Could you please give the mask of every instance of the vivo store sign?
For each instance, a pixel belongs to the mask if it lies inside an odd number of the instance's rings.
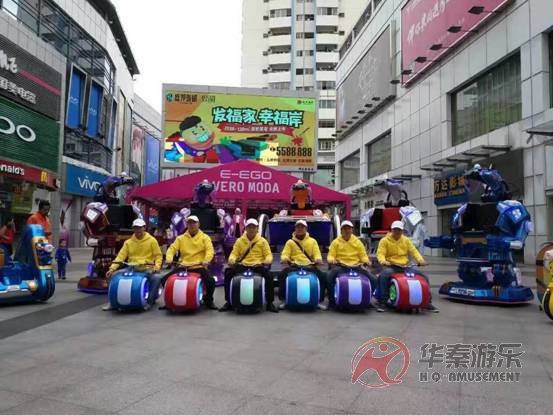
[[[273,176],[273,172],[260,170],[240,170],[236,171],[223,169],[219,173],[219,178],[215,182],[216,191],[226,193],[242,193],[246,192],[250,193],[267,194],[273,194],[280,193],[280,186]]]
[[[493,16],[497,12],[513,0],[409,0],[402,9],[401,14],[402,40],[402,70],[412,70],[411,74],[402,76],[403,83],[408,83],[413,80],[443,54],[470,34],[468,32],[477,28]],[[480,7],[484,9],[479,15],[468,12],[475,7]],[[447,32],[453,25],[460,28],[457,33]],[[437,49],[432,51],[431,47]]]

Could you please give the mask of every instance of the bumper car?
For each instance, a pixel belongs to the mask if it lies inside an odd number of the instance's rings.
[[[300,180],[292,186],[292,190],[291,205],[289,210],[283,210],[270,219],[265,215],[261,215],[259,219],[260,229],[261,235],[265,237],[274,251],[279,246],[283,246],[290,238],[294,230],[294,226],[296,221],[301,219],[306,221],[308,226],[308,231],[311,237],[315,238],[322,250],[327,249],[334,237],[339,234],[340,220],[336,215],[332,220],[317,209],[313,209],[313,202],[311,198],[311,192],[309,184],[305,183]]]
[[[432,248],[458,249],[460,256],[458,260],[458,274],[461,281],[447,282],[440,288],[439,293],[447,298],[466,302],[511,305],[530,303],[534,297],[530,288],[523,286],[521,272],[516,266],[513,256],[514,250],[521,250],[532,227],[530,216],[524,205],[517,201],[510,200],[511,196],[507,186],[497,171],[483,168],[477,165],[465,175],[465,185],[470,188],[472,180],[485,184],[484,192],[481,196],[482,203],[467,203],[460,207],[453,219],[451,236],[432,237],[424,241],[426,246]]]
[[[541,248],[537,255],[536,260],[536,273],[537,293],[538,299],[541,303],[548,287],[552,281],[552,276],[550,270],[550,265],[553,260],[553,242],[546,242]]]
[[[317,308],[320,301],[321,293],[319,281],[316,275],[308,270],[299,267],[289,273],[285,281],[286,287],[284,303],[287,309],[296,310],[314,310]]]
[[[359,273],[353,267],[344,273],[338,274],[336,281],[335,289],[333,294],[335,299],[336,309],[343,311],[353,311],[366,309],[370,306],[372,293],[372,288],[369,278]],[[345,264],[341,267],[348,268]]]
[[[224,215],[224,211],[219,211],[213,207],[211,193],[215,190],[215,185],[204,180],[195,187],[194,198],[191,208],[184,208],[172,215],[171,222],[171,228],[173,239],[168,242],[171,243],[180,235],[186,231],[186,219],[190,214],[199,217],[201,230],[211,238],[215,255],[208,269],[215,280],[216,286],[220,286],[224,284],[224,270],[225,256],[223,244],[224,237],[223,230],[221,226]]]
[[[186,268],[179,268],[171,272],[165,284],[164,293],[164,300],[166,308],[172,312],[192,312],[197,311],[200,307],[204,290],[200,274],[190,271]]]
[[[140,211],[131,205],[121,205],[119,201],[124,200],[124,194],[128,188],[134,184],[134,180],[124,175],[107,178],[98,191],[93,202],[86,206],[81,215],[81,221],[84,234],[87,240],[87,244],[94,247],[92,261],[88,264],[87,275],[79,280],[78,289],[84,292],[96,294],[106,294],[108,290],[108,282],[105,275],[114,259],[126,240],[132,236],[132,223],[136,218],[141,217]],[[120,192],[120,198],[115,192]]]
[[[402,271],[392,274],[388,288],[388,297],[387,306],[398,311],[420,311],[428,306],[430,299],[430,288],[425,278],[414,269],[406,266]]]
[[[151,272],[138,270],[136,269],[148,264],[141,264],[121,263],[126,267],[113,275],[109,285],[108,298],[112,308],[119,311],[133,311],[144,310],[148,308],[147,306],[150,296],[154,296],[154,300],[159,297],[159,290],[151,290]]]
[[[55,279],[52,267],[52,254],[54,247],[47,240],[41,225],[26,225],[23,234],[16,251],[13,262],[7,254],[0,248],[0,304],[4,304],[24,302],[45,302],[55,293]]]
[[[261,311],[266,302],[265,299],[265,281],[263,277],[249,270],[247,270],[237,275],[231,280],[230,289],[230,305],[238,312],[244,312],[255,313]]]

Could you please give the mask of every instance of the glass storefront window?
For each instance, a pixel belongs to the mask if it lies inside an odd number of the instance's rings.
[[[453,146],[464,142],[520,120],[522,116],[520,54],[516,53],[489,71],[458,91],[452,94],[453,132]]]
[[[380,138],[367,145],[368,178],[374,177],[389,171],[391,170],[391,132],[389,132]]]
[[[349,187],[359,183],[360,177],[360,153],[361,152],[357,151],[340,162],[341,184],[341,189]]]

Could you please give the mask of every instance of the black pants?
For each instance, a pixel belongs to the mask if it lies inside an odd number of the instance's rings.
[[[226,267],[224,274],[224,279],[225,299],[227,303],[230,303],[230,287],[231,281],[234,276],[239,274],[249,269],[254,273],[258,274],[264,278],[265,282],[266,301],[268,305],[274,301],[274,287],[273,280],[268,269],[262,266],[253,267],[249,267],[239,264],[235,264],[237,265]]]
[[[155,274],[151,274],[148,279],[150,284],[149,289],[149,293],[147,301],[150,306],[154,306],[162,280],[163,279],[159,276]]]
[[[10,257],[11,257],[13,253],[12,250],[12,244],[0,243],[0,249],[4,249],[6,255]]]
[[[286,279],[289,273],[295,270],[298,270],[299,268],[294,266],[290,266],[285,268],[280,272],[278,277],[279,283],[279,297],[283,302],[286,297]],[[324,300],[327,283],[327,274],[315,267],[306,267],[305,269],[310,272],[313,272],[317,277],[319,281],[320,287],[320,301]]]
[[[359,273],[368,277],[371,284],[371,288],[374,292],[374,290],[377,286],[377,279],[369,272],[361,268],[357,267],[343,267],[338,265],[334,265],[331,269],[328,274],[328,292],[329,304],[335,304],[334,291],[335,291],[336,279],[339,274],[346,273],[351,269],[352,269]]]
[[[67,264],[62,262],[58,262],[57,264],[58,274],[58,278],[65,278],[66,276],[66,266]]]

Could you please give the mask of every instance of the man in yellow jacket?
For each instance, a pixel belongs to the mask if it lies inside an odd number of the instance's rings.
[[[247,219],[244,234],[236,241],[234,245],[228,261],[228,266],[225,272],[224,279],[225,297],[226,303],[219,311],[224,312],[232,309],[229,298],[231,281],[234,276],[249,269],[263,277],[265,281],[266,305],[267,311],[278,312],[278,309],[273,305],[274,297],[274,286],[272,278],[269,271],[273,258],[269,245],[266,239],[260,236],[258,232],[258,223],[256,219]]]
[[[339,274],[344,273],[353,268],[359,273],[368,277],[372,287],[376,287],[376,280],[367,269],[360,266],[370,266],[371,262],[368,256],[364,245],[353,233],[353,224],[349,221],[343,221],[341,225],[341,235],[336,238],[330,245],[327,260],[331,269],[328,275],[328,287],[329,306],[334,308],[335,304],[334,292],[336,283],[336,279]]]
[[[286,294],[286,279],[289,273],[299,266],[305,266],[306,269],[316,274],[320,285],[321,301],[324,300],[327,275],[316,267],[322,264],[322,258],[318,243],[313,237],[312,239],[307,231],[307,224],[305,220],[298,220],[295,224],[294,232],[291,239],[287,241],[281,254],[281,262],[287,266],[279,273],[279,298],[284,301]]]
[[[158,243],[155,238],[145,231],[145,222],[141,219],[135,219],[132,224],[134,235],[126,241],[106,274],[108,281],[120,267],[122,261],[134,264],[154,264],[152,265],[145,265],[144,268],[155,272],[160,270],[162,262],[162,254]],[[162,280],[157,276],[151,274],[149,278],[150,286],[150,293],[155,293],[159,288]],[[152,294],[148,298],[148,308],[154,304],[156,296]],[[105,312],[112,309],[110,303],[102,308]]]
[[[404,267],[409,264],[409,256],[420,266],[427,264],[412,242],[409,238],[403,235],[403,223],[400,221],[394,221],[391,227],[391,231],[379,242],[377,252],[377,259],[380,264],[385,267],[378,278],[379,288],[379,303],[377,309],[379,311],[384,311],[387,299],[389,282],[391,275],[397,272],[402,272]],[[431,297],[427,310],[434,312],[438,312],[438,310],[431,302]],[[424,277],[430,286],[429,278],[417,269],[417,273]]]
[[[217,309],[213,302],[213,295],[215,288],[215,281],[213,277],[209,275],[207,268],[214,256],[214,249],[212,243],[211,238],[200,230],[200,224],[197,216],[192,215],[187,217],[186,221],[187,225],[187,231],[178,237],[168,249],[166,253],[166,263],[171,264],[175,255],[179,254],[180,265],[199,274],[206,289],[203,299],[203,302],[206,307],[213,310]]]

